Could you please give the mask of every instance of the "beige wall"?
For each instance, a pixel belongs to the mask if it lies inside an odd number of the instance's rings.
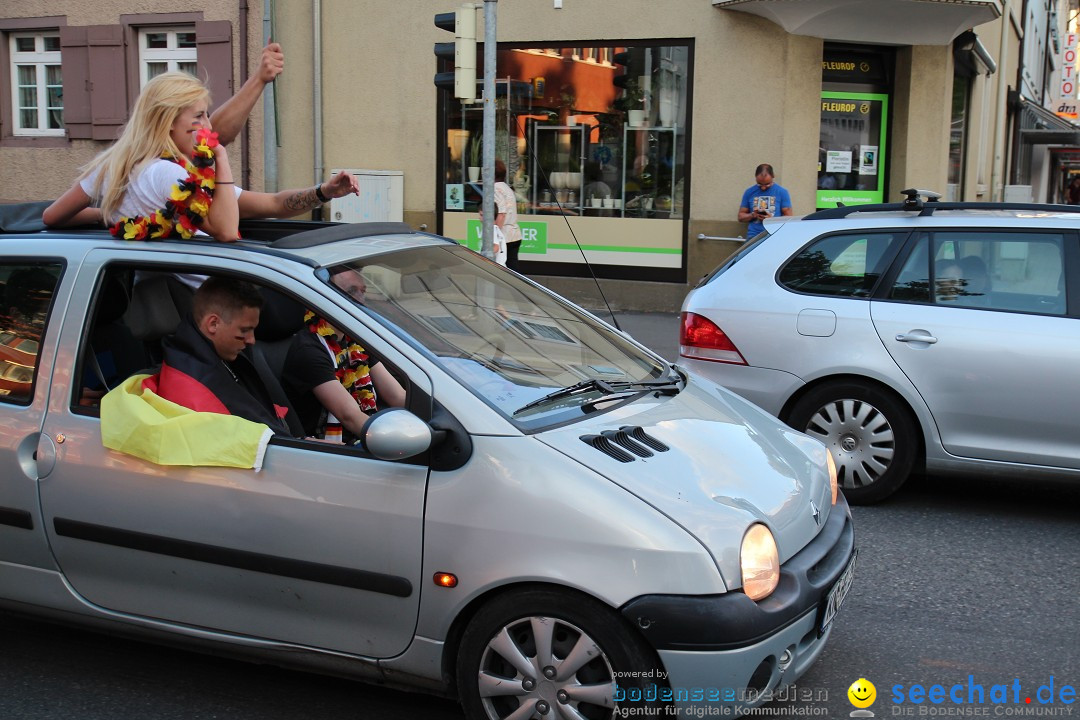
[[[901,200],[900,191],[912,187],[935,190],[944,195],[947,181],[947,166],[951,112],[952,70],[951,47],[916,46],[899,49],[896,62],[896,81],[893,97],[892,147],[888,154],[892,164],[889,173],[890,196],[885,199],[892,202]]]

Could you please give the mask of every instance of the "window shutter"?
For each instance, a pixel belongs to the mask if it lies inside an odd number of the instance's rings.
[[[90,91],[90,105],[92,117],[92,138],[100,140],[115,140],[128,115],[128,107],[126,87],[127,74],[125,63],[124,40],[124,28],[120,25],[87,26]]]
[[[61,68],[63,89],[64,121],[69,139],[88,139],[92,137],[92,121],[89,86],[87,28],[83,26],[61,26],[60,30],[61,52]]]
[[[233,95],[233,68],[231,23],[227,21],[197,21],[195,25],[197,50],[198,76],[205,81],[212,95],[211,112],[218,107]]]

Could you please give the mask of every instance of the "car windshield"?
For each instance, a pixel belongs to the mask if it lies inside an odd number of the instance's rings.
[[[468,389],[511,420],[528,429],[539,429],[657,389],[669,390],[677,376],[662,361],[645,352],[616,331],[507,270],[464,248],[449,245],[410,249],[329,268],[328,282],[408,337]]]

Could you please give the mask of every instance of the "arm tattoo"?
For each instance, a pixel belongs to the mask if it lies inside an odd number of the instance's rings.
[[[285,207],[287,211],[297,212],[313,208],[321,204],[315,194],[314,188],[309,188],[305,190],[300,190],[287,197],[285,201]]]

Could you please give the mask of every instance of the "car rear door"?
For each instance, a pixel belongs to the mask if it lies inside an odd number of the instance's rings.
[[[64,258],[41,255],[38,240],[22,241],[20,251],[5,252],[0,260],[0,429],[0,467],[5,468],[0,478],[0,583],[7,572],[25,566],[55,570],[44,534],[38,501],[38,480],[49,471],[51,458],[37,453],[41,428],[48,400],[56,346],[71,282],[66,276]],[[18,599],[21,588],[15,583],[4,583],[4,597]]]
[[[90,318],[102,295],[107,270],[119,261],[152,258],[154,251],[142,248],[128,252],[107,249],[88,254],[79,272],[75,293],[86,301],[74,303],[63,324],[52,398],[43,429],[56,464],[41,482],[41,502],[54,557],[76,593],[92,604],[107,611],[189,627],[312,646],[372,657],[386,657],[402,652],[413,638],[420,600],[423,516],[428,469],[425,463],[379,461],[354,449],[309,441],[272,440],[261,472],[237,468],[165,466],[103,448],[98,410],[78,404],[84,375],[79,353],[91,354]],[[425,375],[387,344],[370,347],[409,378],[412,392],[430,398],[432,389]],[[186,272],[251,274],[252,263],[184,256]],[[276,278],[278,288],[307,300],[316,311],[329,304],[300,282],[262,269],[262,276]]]
[[[1066,279],[1077,258],[1077,241],[1074,233],[945,230],[921,233],[898,274],[887,299],[872,302],[871,315],[880,340],[923,397],[933,416],[947,452],[963,457],[1080,469],[1080,414],[1076,413],[1075,373],[1080,361],[1080,321],[1067,305]]]

